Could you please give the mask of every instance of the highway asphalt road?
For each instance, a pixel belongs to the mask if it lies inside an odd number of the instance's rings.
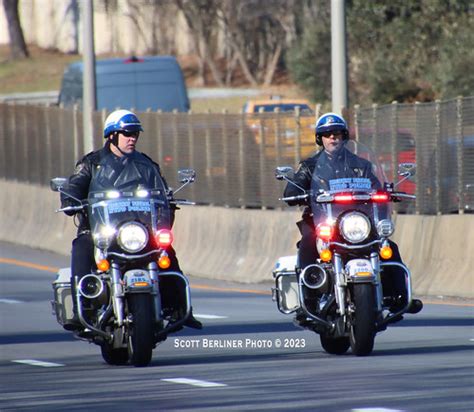
[[[58,325],[51,314],[52,281],[55,267],[67,266],[68,258],[0,242],[0,411],[245,411],[474,411],[474,307],[466,303],[457,305],[430,303],[417,315],[407,315],[406,319],[377,336],[373,354],[368,357],[355,357],[349,352],[342,356],[327,355],[322,349],[317,335],[294,327],[289,317],[279,313],[271,300],[269,285],[242,285],[191,278],[194,311],[206,326],[200,331],[187,329],[169,338],[155,349],[151,366],[142,368],[127,366],[113,367],[103,363],[99,347],[75,339]]]

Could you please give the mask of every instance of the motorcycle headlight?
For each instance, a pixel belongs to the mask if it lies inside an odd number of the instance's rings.
[[[392,221],[388,219],[384,219],[380,221],[379,221],[377,225],[377,231],[380,237],[387,237],[391,236],[394,232],[394,225]]]
[[[113,227],[105,226],[101,226],[93,235],[94,242],[98,249],[107,249],[110,245],[111,241],[115,234],[115,230]]]
[[[148,232],[144,226],[138,223],[134,222],[130,222],[123,225],[120,229],[117,237],[117,241],[120,247],[126,251],[130,253],[135,253],[140,251],[147,245],[149,237]]]
[[[340,226],[340,231],[344,239],[352,243],[359,243],[365,240],[370,234],[371,226],[369,219],[363,214],[358,212],[353,212],[346,215],[341,219]]]

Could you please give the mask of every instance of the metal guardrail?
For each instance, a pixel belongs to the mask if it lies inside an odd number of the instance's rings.
[[[7,103],[18,103],[39,104],[50,105],[57,104],[59,95],[59,91],[47,91],[43,92],[16,93],[10,94],[0,94],[0,102]]]
[[[285,206],[278,200],[283,190],[282,184],[274,179],[274,168],[279,165],[297,166],[299,160],[315,150],[313,126],[315,117],[283,113],[235,114],[155,113],[138,113],[145,130],[139,142],[139,149],[149,155],[159,163],[167,180],[173,186],[178,168],[193,167],[197,172],[197,182],[189,188],[189,198],[197,203],[239,207],[280,208]],[[435,214],[472,212],[474,204],[474,96],[441,102],[417,104],[395,104],[365,108],[356,107],[346,113],[353,137],[381,152],[381,163],[390,178],[396,177],[396,166],[398,162],[416,161],[418,168],[416,184],[405,183],[402,189],[417,194],[416,202],[396,205],[400,213]],[[79,111],[47,106],[0,103],[0,145],[0,178],[47,185],[51,177],[71,175],[75,162],[83,155],[82,115]],[[102,126],[106,116],[106,112],[95,112],[93,116],[94,126],[94,148],[102,147]]]

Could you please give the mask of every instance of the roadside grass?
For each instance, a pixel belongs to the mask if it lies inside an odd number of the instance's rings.
[[[16,61],[10,60],[10,51],[8,45],[0,45],[0,94],[4,94],[51,91],[59,90],[64,70],[70,63],[81,60],[82,56],[75,54],[66,54],[51,50],[45,50],[33,45],[28,45],[30,58]],[[239,113],[246,101],[251,98],[246,96],[235,96],[231,97],[201,98],[191,98],[191,110],[196,113],[221,113],[225,110],[230,113]],[[279,84],[279,85],[261,89],[261,95],[252,98],[267,98],[271,96],[294,97],[305,97],[296,86],[289,84]],[[192,87],[195,82],[193,75],[196,71],[187,67],[183,67],[188,87]],[[97,58],[113,57],[111,55],[102,55]]]
[[[7,94],[25,92],[39,92],[44,91],[59,90],[62,76],[65,68],[69,64],[82,58],[77,55],[70,55],[48,50],[43,50],[33,46],[29,46],[30,58],[22,60],[18,60],[14,61],[9,59],[9,48],[7,44],[0,46],[0,94]]]

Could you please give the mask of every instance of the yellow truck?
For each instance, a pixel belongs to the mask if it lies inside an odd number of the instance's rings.
[[[315,121],[315,115],[308,100],[304,99],[268,99],[264,100],[249,100],[244,106],[243,110],[246,115],[247,126],[252,130],[255,140],[260,147],[266,159],[277,164],[285,164],[296,165],[302,158],[310,155],[315,149],[314,127]]]

